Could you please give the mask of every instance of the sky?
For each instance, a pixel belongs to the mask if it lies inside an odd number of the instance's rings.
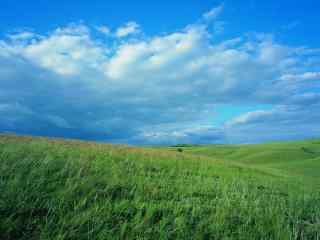
[[[252,143],[320,137],[320,28],[320,1],[310,0],[301,1],[213,0],[160,1],[98,0],[85,1],[39,0],[31,1],[1,0],[0,5],[0,133],[10,133],[91,140],[142,145],[189,143],[201,144],[214,143]]]

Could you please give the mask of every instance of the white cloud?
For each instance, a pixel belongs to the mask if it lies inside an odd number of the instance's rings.
[[[12,34],[9,34],[8,36],[11,40],[16,41],[23,41],[37,37],[36,36],[33,32],[27,31],[23,31],[21,32],[16,33]]]
[[[97,30],[103,34],[109,36],[111,33],[111,31],[109,27],[105,26],[100,26],[95,28],[97,29]]]
[[[290,50],[288,47],[281,45],[275,43],[267,40],[268,41],[263,41],[260,43],[259,50],[259,61],[260,61],[265,64],[275,65],[276,64],[280,64],[288,59],[288,57],[290,54]]]
[[[251,122],[259,121],[262,119],[264,119],[270,116],[273,116],[274,112],[273,110],[256,110],[258,111],[249,112],[239,116],[227,122],[226,125],[227,126],[231,127],[235,125],[246,124],[249,122],[253,123]]]
[[[72,23],[65,27],[61,27],[56,29],[53,34],[56,35],[87,35],[90,33],[90,29],[85,25],[81,23],[80,24]]]
[[[290,140],[308,138],[319,137],[320,133],[320,128],[318,123],[317,123],[320,118],[320,114],[317,110],[320,106],[319,96],[318,95],[317,104],[304,106],[284,105],[277,106],[270,110],[260,110],[247,113],[228,122],[224,131],[229,142],[241,142],[254,143],[263,141],[282,140]]]
[[[301,74],[285,74],[281,76],[281,80],[288,81],[299,81],[316,80],[320,80],[320,72],[305,72]]]
[[[213,8],[209,11],[204,14],[203,13],[203,18],[206,20],[211,20],[215,19],[223,12],[224,8],[224,4],[222,4],[218,6]]]
[[[73,26],[72,27],[60,28],[54,31],[54,33],[47,37],[43,37],[42,39],[23,47],[20,51],[21,55],[22,55],[33,62],[45,68],[50,69],[60,74],[69,75],[80,74],[84,69],[93,68],[98,68],[101,61],[104,60],[107,49],[103,49],[100,45],[90,38],[88,27],[82,26],[77,27]]]
[[[137,78],[142,78],[151,74],[169,74],[166,71],[162,72],[166,68],[171,68],[173,63],[178,64],[179,60],[182,64],[186,63],[184,61],[196,54],[196,51],[201,50],[201,46],[206,40],[204,35],[206,35],[202,28],[195,27],[189,28],[181,32],[175,33],[160,37],[155,37],[150,40],[130,43],[121,44],[118,48],[115,55],[108,60],[105,65],[105,72],[107,76],[113,79],[130,77],[134,76]],[[178,76],[181,71],[176,64],[173,70],[178,71]],[[176,75],[173,72],[172,75]]]
[[[140,26],[135,22],[132,21],[127,23],[123,26],[118,28],[115,33],[116,37],[121,38],[127,37],[127,36],[139,33],[140,31]]]
[[[0,129],[49,135],[58,134],[76,137],[132,142],[215,142],[224,141],[227,137],[230,141],[241,142],[241,139],[257,141],[257,132],[262,131],[267,139],[268,129],[284,128],[274,138],[285,136],[285,129],[308,125],[309,130],[315,129],[320,117],[316,114],[320,99],[319,87],[315,87],[319,79],[318,65],[314,58],[319,56],[319,52],[310,48],[293,47],[277,43],[273,37],[267,34],[259,34],[254,37],[243,36],[218,42],[211,40],[214,32],[207,22],[200,21],[175,32],[146,37],[142,34],[138,40],[134,35],[141,28],[132,22],[117,30],[118,38],[108,39],[96,39],[91,32],[91,28],[83,24],[72,24],[57,29],[45,36],[33,32],[17,41],[5,39],[0,42],[0,102],[5,105],[0,106],[1,116]],[[275,109],[252,112],[238,117],[224,126],[213,126],[216,115],[214,106],[218,104],[230,106],[248,104],[272,104]],[[208,20],[217,17],[224,7],[222,5],[206,14]],[[301,121],[291,121],[289,127],[284,124],[291,119],[300,119]],[[4,116],[10,114],[10,121]],[[109,34],[106,28],[101,31]]]

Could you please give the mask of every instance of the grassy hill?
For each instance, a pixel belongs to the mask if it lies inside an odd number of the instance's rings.
[[[320,194],[319,190],[320,174],[320,141],[312,141],[255,145],[222,145],[182,147],[183,152],[179,152],[176,148],[143,148],[87,142],[40,138],[8,136],[2,135],[0,141],[0,239],[247,239],[320,239]]]
[[[285,175],[301,181],[303,183],[307,182],[312,185],[316,184],[320,184],[320,140],[307,140],[305,141],[272,143],[251,145],[217,145],[197,146],[183,147],[182,149],[187,153],[189,153],[216,158],[227,161],[241,163],[251,167],[255,167],[266,172]]]

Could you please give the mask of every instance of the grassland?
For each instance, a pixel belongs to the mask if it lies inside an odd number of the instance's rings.
[[[290,142],[271,143],[250,145],[215,145],[186,147],[182,148],[186,153],[206,156],[210,157],[235,163],[241,163],[249,167],[259,169],[262,171],[272,174],[290,177],[292,181],[299,181],[303,184],[309,183],[313,188],[315,184],[320,188],[320,140],[313,140]]]
[[[218,145],[157,148],[142,148],[86,142],[39,138],[9,136],[1,135],[0,140],[0,239],[218,239],[320,239],[320,140],[285,143],[274,143],[258,145]]]

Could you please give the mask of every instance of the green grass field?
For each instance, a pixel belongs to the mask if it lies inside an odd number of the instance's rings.
[[[87,142],[1,135],[0,140],[0,239],[168,239],[260,239],[320,239],[320,140],[252,145],[217,145],[147,148],[143,148]]]

